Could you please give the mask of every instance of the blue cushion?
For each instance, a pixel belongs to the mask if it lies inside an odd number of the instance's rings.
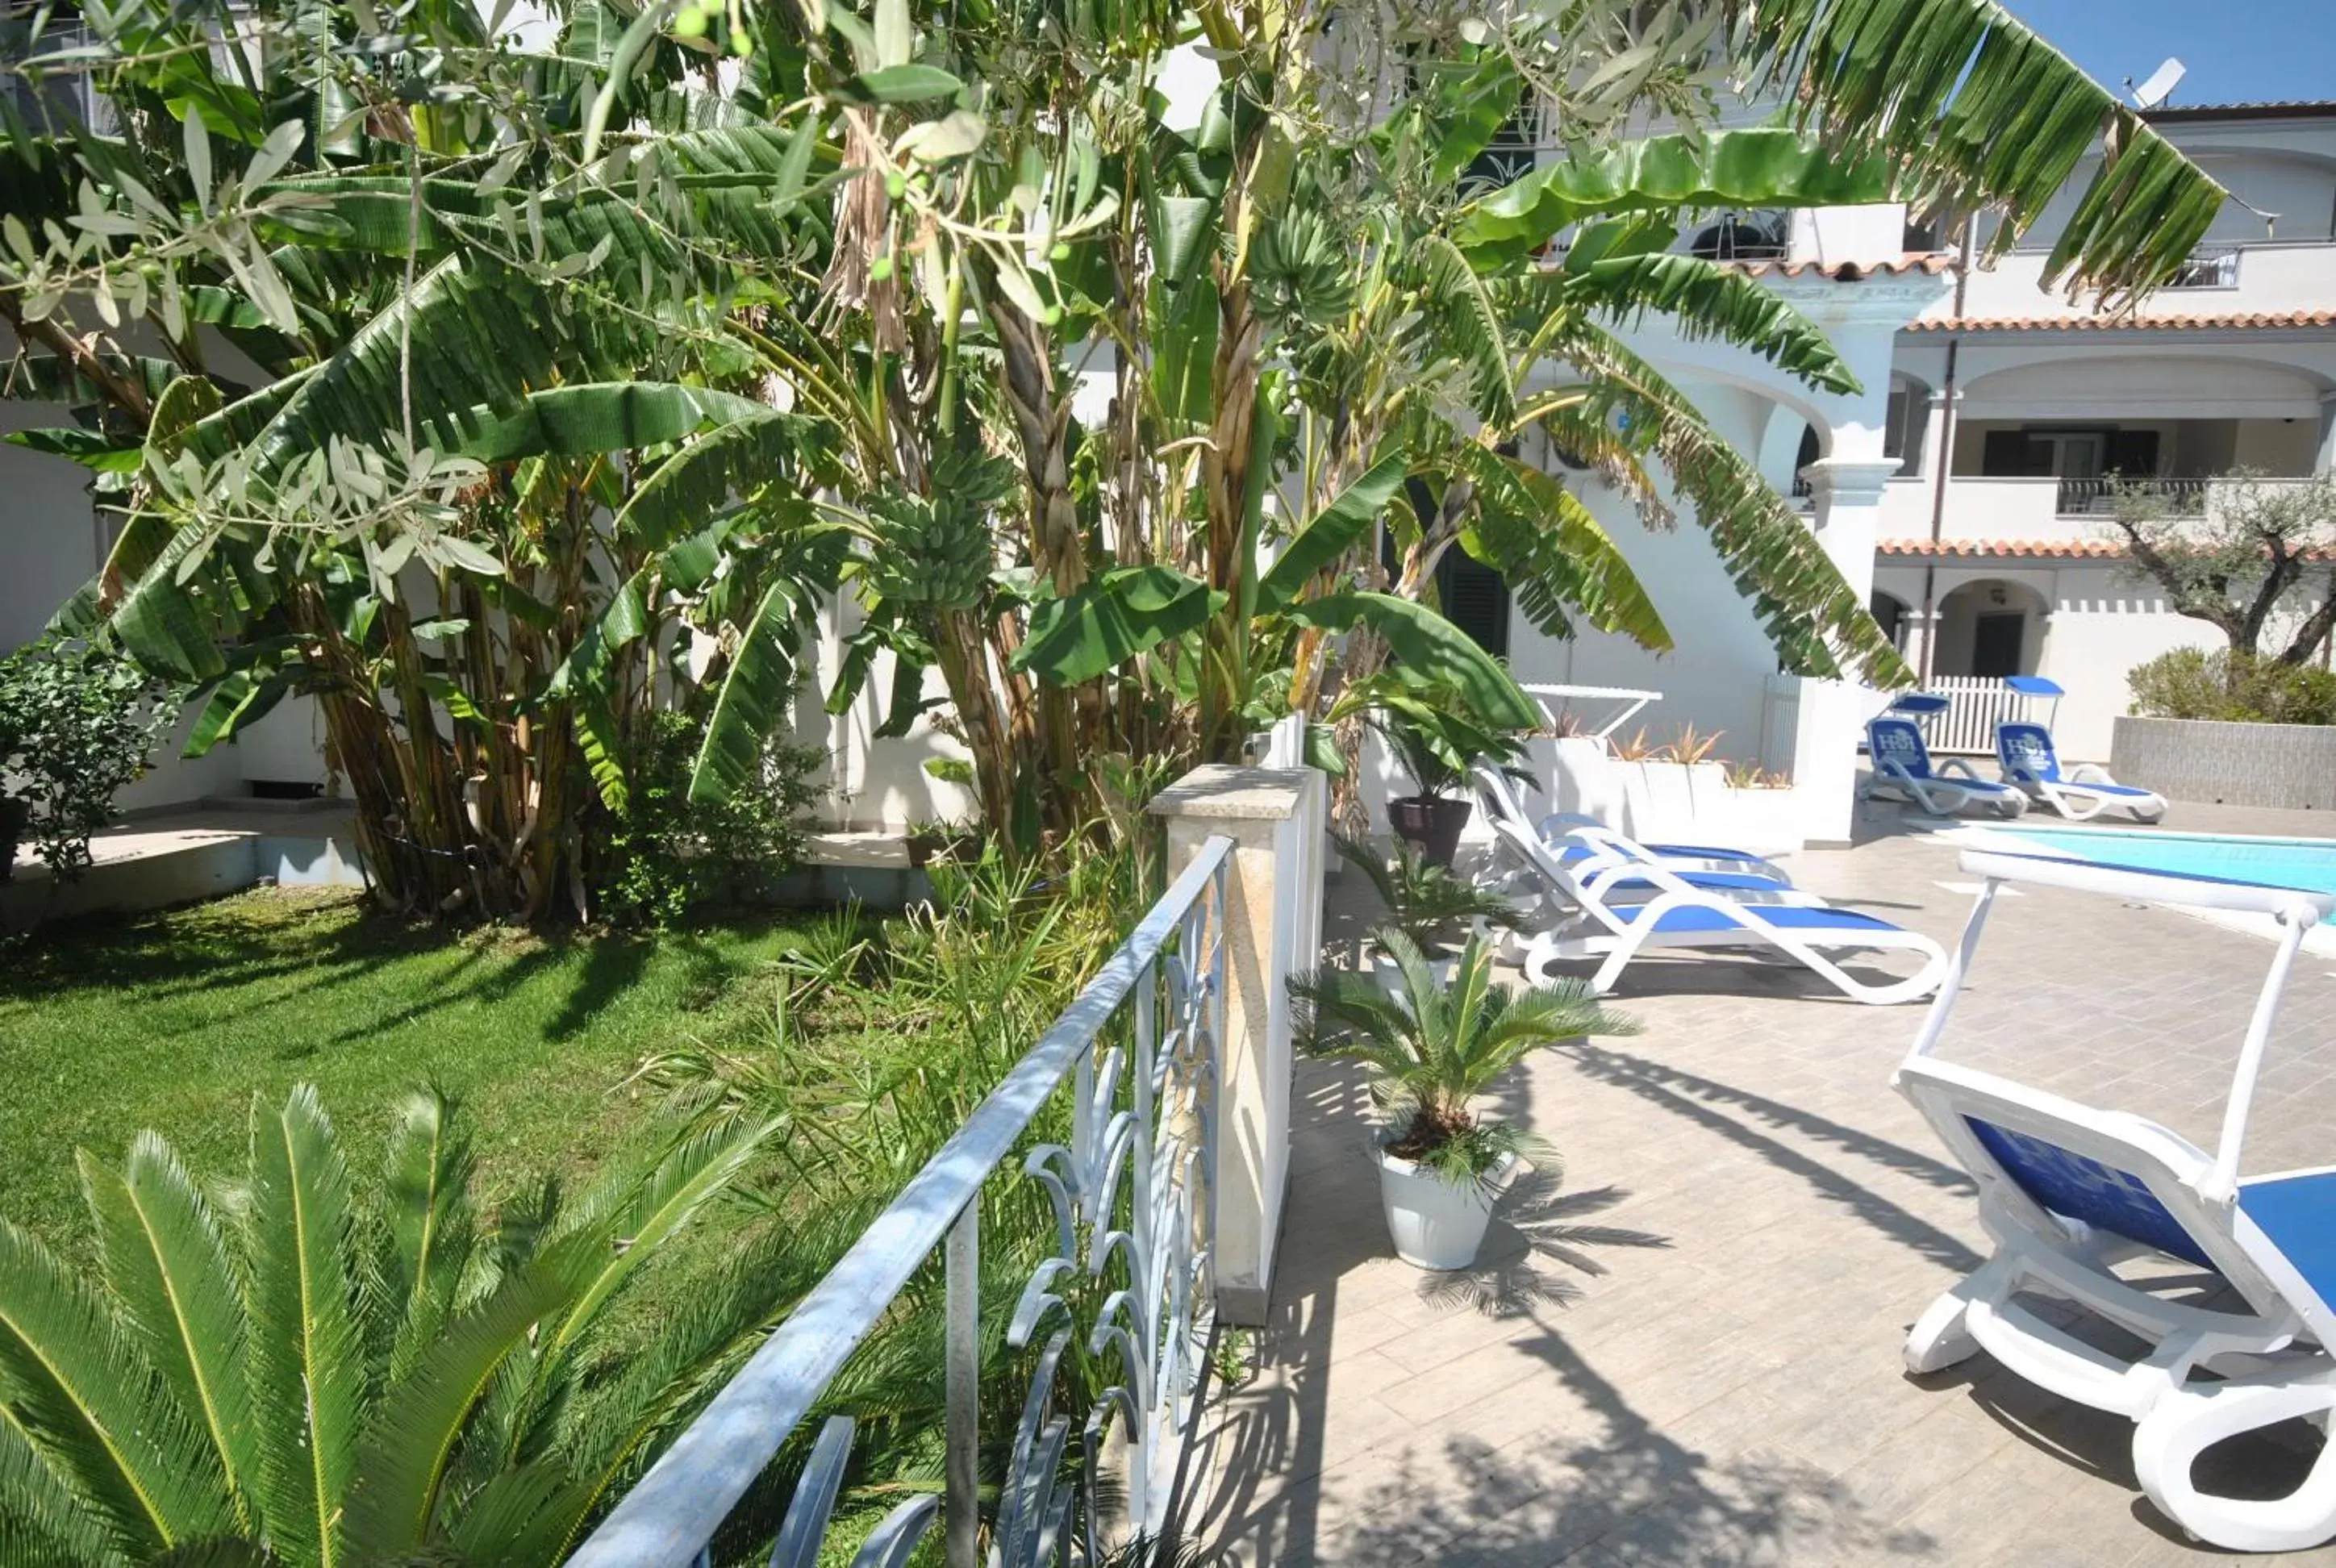
[[[2264,1179],[2241,1183],[2237,1203],[2325,1302],[2336,1301],[2336,1171]]]
[[[1774,878],[1747,873],[1690,871],[1673,872],[1677,879],[1695,888],[1722,891],[1777,892],[1792,891],[1791,884]],[[1660,891],[1660,885],[1649,877],[1618,877],[1600,884],[1601,891],[1621,888],[1639,891]]]
[[[2202,1247],[2137,1176],[2033,1135],[2004,1128],[1974,1116],[1964,1118],[1978,1139],[2007,1174],[2037,1204],[2053,1213],[2208,1268],[2214,1266]]]
[[[1762,905],[1757,908],[1757,918],[1772,927],[1806,931],[1894,932],[1902,930],[1889,922],[1857,911],[1820,906]],[[1698,905],[1669,910],[1660,918],[1654,929],[1660,933],[1705,932],[1744,929],[1745,922],[1726,911]],[[1635,924],[1650,904],[1615,907],[1609,911],[1624,924]]]
[[[1641,846],[1659,857],[1676,859],[1724,860],[1759,864],[1763,858],[1747,852],[1716,847],[1666,843]],[[1569,863],[1596,856],[1607,856],[1619,852],[1604,846],[1593,847],[1578,843],[1569,843],[1558,851],[1558,859]]]

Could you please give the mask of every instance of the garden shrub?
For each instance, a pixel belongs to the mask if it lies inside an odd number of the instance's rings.
[[[608,918],[622,925],[662,925],[678,920],[694,907],[751,898],[800,863],[809,813],[816,794],[811,776],[825,762],[824,752],[774,737],[764,744],[757,787],[737,789],[720,801],[692,800],[688,788],[705,732],[704,720],[667,711],[647,716],[644,734],[631,745],[625,767],[631,784],[628,802],[610,834],[602,908]]]
[[[2136,713],[2145,716],[2244,722],[2317,725],[2336,724],[2336,675],[2317,667],[2249,657],[2224,649],[2181,648],[2136,666],[2128,676]]]
[[[27,836],[54,875],[70,880],[91,865],[90,836],[112,819],[114,794],[146,771],[154,745],[179,708],[171,692],[120,653],[77,639],[49,638],[24,646],[0,658],[0,802],[13,798],[32,807]]]

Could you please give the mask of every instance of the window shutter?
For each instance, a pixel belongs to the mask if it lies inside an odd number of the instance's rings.
[[[1444,615],[1492,656],[1504,658],[1509,653],[1510,593],[1501,574],[1470,558],[1455,547],[1446,552],[1437,570],[1438,598]]]

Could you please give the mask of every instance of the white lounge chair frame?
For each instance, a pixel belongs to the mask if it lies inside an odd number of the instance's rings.
[[[1609,992],[1630,963],[1649,950],[1711,950],[1791,960],[1814,972],[1850,999],[1872,1005],[1888,1005],[1922,998],[1935,989],[1948,966],[1947,954],[1927,937],[1878,921],[1835,933],[1781,926],[1762,916],[1761,905],[1695,886],[1671,867],[1640,860],[1614,873],[1650,884],[1653,897],[1626,906],[1560,862],[1542,839],[1503,819],[1493,828],[1548,891],[1549,922],[1527,939],[1520,961],[1532,983],[1547,983],[1558,961],[1599,959],[1590,984],[1594,993]],[[1926,959],[1920,972],[1908,979],[1874,985],[1848,975],[1828,954],[1845,950],[1912,950]],[[1733,923],[1722,929],[1695,931],[1659,930],[1665,914],[1685,908],[1715,911]],[[1793,901],[1806,908],[1829,908],[1822,901],[1803,893]]]
[[[1791,875],[1769,858],[1722,846],[1641,845],[1623,837],[1595,818],[1571,813],[1547,813],[1536,821],[1528,813],[1512,780],[1500,768],[1481,762],[1472,770],[1479,801],[1489,825],[1506,821],[1556,850],[1571,842],[1599,852],[1574,865],[1577,872],[1598,869],[1609,864],[1651,862],[1677,869],[1749,873],[1789,884]]]
[[[2049,726],[2025,721],[1998,721],[1995,744],[2003,780],[2071,821],[2088,821],[2109,810],[2125,809],[2140,822],[2153,823],[2164,819],[2169,803],[2158,794],[2122,784],[2098,765],[2085,762],[2063,768],[2058,760],[2057,748]],[[2027,765],[2015,753],[2009,736],[2025,729],[2039,733],[2055,774],[2049,776]]]
[[[2239,1205],[2239,1172],[2257,1078],[2287,979],[2306,930],[2336,908],[2336,898],[2007,852],[1965,851],[1961,868],[1985,880],[1938,996],[1894,1080],[1978,1183],[1980,1216],[1995,1249],[1984,1265],[1936,1300],[1915,1324],[1903,1352],[1909,1370],[1926,1374],[1984,1350],[2022,1378],[2077,1402],[2135,1420],[2134,1466],[2146,1495],[2170,1517],[2204,1540],[2238,1551],[2281,1551],[2315,1545],[2336,1534],[2336,1446],[2323,1452],[2306,1480],[2284,1499],[2243,1500],[2201,1492],[2193,1475],[2196,1456],[2223,1438],[2302,1416],[2326,1427],[2336,1407],[2336,1316]],[[2076,889],[2126,900],[2273,913],[2282,929],[2239,1053],[2216,1152],[2210,1155],[2168,1130],[2132,1115],[2095,1108],[1934,1057],[1999,888],[2008,881]],[[2244,1304],[2218,1311],[2171,1300],[2113,1271],[2112,1264],[2151,1255],[2212,1269]],[[2100,1349],[2043,1318],[2017,1298],[2039,1294],[2075,1302],[2148,1343],[2148,1352],[2130,1359]],[[2076,1183],[2058,1193],[2094,1218],[2054,1213],[2029,1188],[2049,1182]],[[2099,1222],[2107,1215],[2156,1237],[2129,1237]],[[1976,1124],[1986,1124],[2006,1153],[1990,1146]]]
[[[1858,791],[1861,799],[1883,798],[1903,799],[1934,816],[1951,816],[1974,802],[1986,804],[2015,818],[2026,810],[2029,796],[2012,785],[1982,778],[1963,758],[1932,759],[1919,726],[1902,715],[1885,714],[1867,723],[1870,774]],[[1910,730],[1922,752],[1928,775],[1917,774],[1883,745],[1884,725]]]

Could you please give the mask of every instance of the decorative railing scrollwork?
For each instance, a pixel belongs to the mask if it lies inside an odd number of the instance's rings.
[[[571,1557],[570,1568],[671,1568],[710,1563],[715,1535],[925,1261],[940,1250],[947,1284],[947,1485],[897,1506],[858,1547],[852,1568],[898,1568],[939,1526],[951,1568],[1101,1562],[1126,1540],[1165,1536],[1197,1399],[1213,1299],[1210,1253],[1219,1046],[1224,1032],[1228,838],[1211,838],[1091,984]],[[1069,1139],[1028,1148],[1019,1171],[1042,1192],[1054,1221],[1054,1251],[1029,1274],[1006,1329],[1007,1344],[1027,1356],[1030,1377],[983,1549],[978,1486],[981,1191],[1067,1080]],[[825,1421],[804,1460],[769,1559],[774,1568],[811,1568],[820,1558],[851,1462],[853,1420],[839,1415]],[[1081,1393],[1065,1380],[1073,1361],[1095,1387]]]

